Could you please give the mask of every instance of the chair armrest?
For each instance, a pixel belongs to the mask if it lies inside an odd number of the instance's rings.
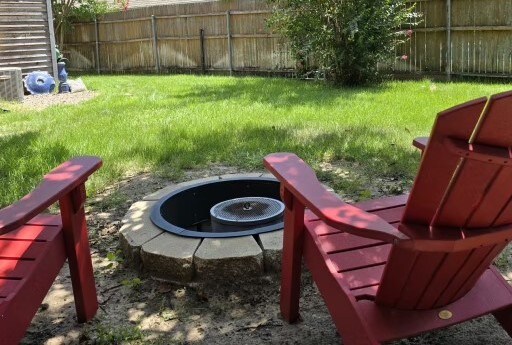
[[[419,149],[423,152],[427,145],[429,140],[429,137],[418,137],[413,140],[413,146],[414,146]]]
[[[327,224],[333,227],[358,236],[381,240],[388,242],[394,242],[408,239],[408,237],[378,216],[365,211],[341,201],[335,194],[328,191],[321,185],[312,169],[302,160],[294,154],[288,153],[278,153],[269,155],[264,158],[264,163],[267,169],[281,182],[281,186],[285,188],[306,207]]]
[[[88,177],[95,171],[101,167],[102,161],[97,157],[77,157],[60,165],[45,176],[41,184],[29,194],[24,197],[19,201],[5,208],[0,210],[0,234],[6,233],[21,226],[80,185],[85,183]]]

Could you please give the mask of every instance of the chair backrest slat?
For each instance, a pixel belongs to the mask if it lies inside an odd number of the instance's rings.
[[[506,243],[480,247],[476,249],[454,252],[414,252],[410,250],[398,247],[393,247],[386,265],[376,298],[377,303],[391,307],[402,309],[428,309],[441,307],[461,297],[471,289],[481,275],[488,267],[496,255],[504,249]],[[405,258],[415,258],[409,262],[402,260]]]
[[[434,277],[437,268],[443,262],[444,254],[442,253],[430,253],[426,254],[418,255],[413,267],[408,276],[408,280],[402,289],[400,297],[396,302],[395,307],[401,309],[413,309],[419,301],[417,296],[421,294],[430,283]]]
[[[415,307],[418,309],[429,309],[434,307],[435,303],[439,300],[450,283],[450,280],[445,278],[449,275],[460,270],[466,261],[466,260],[470,254],[467,250],[455,253],[445,254],[441,265],[423,293]]]
[[[423,156],[419,171],[407,203],[401,222],[406,230],[408,224],[420,230],[424,228],[421,239],[430,238],[435,242],[433,228],[459,231],[463,239],[465,233],[477,228],[492,236],[492,228],[512,224],[512,167],[504,162],[512,158],[512,92],[492,96],[489,100],[479,99],[448,110],[439,114]],[[484,246],[473,240],[466,247],[458,246],[458,250],[433,251],[424,246],[419,250],[401,247],[399,242],[392,248],[376,297],[377,303],[403,309],[425,309],[441,307],[462,297],[470,290],[500,252],[505,248],[508,240],[496,237],[495,243]],[[454,140],[468,143],[469,151],[460,150],[456,152],[446,145]],[[484,159],[471,156],[480,146],[489,148]],[[414,265],[403,264],[406,257],[414,259]],[[502,153],[508,151],[510,157],[505,159]],[[502,152],[498,156],[492,152]],[[443,248],[456,248],[448,246]]]
[[[471,289],[479,278],[489,266],[496,255],[500,253],[506,245],[506,243],[482,247],[472,250],[465,261],[463,266],[459,269],[446,276],[446,279],[450,280],[450,283],[437,300],[433,307],[441,307],[454,301],[461,297]]]
[[[402,291],[409,282],[409,277],[414,268],[414,264],[419,254],[417,251],[405,250],[396,246],[393,246],[390,253],[380,284],[376,298],[377,298],[377,302],[391,307],[395,307],[402,295]]]
[[[512,223],[512,200],[511,198],[508,202],[500,212],[499,216],[494,220],[493,226],[497,226]]]
[[[465,228],[471,219],[473,214],[481,204],[482,200],[487,200],[485,196],[502,167],[498,165],[487,164],[477,161],[466,160],[461,162],[457,170],[454,174],[452,182],[447,190],[443,201],[439,208],[438,212],[431,222],[431,226],[446,227],[461,227]],[[490,218],[492,216],[486,215]]]
[[[509,243],[498,243],[489,251],[487,255],[482,261],[479,265],[477,269],[474,270],[471,276],[466,280],[464,285],[460,287],[458,292],[456,294],[451,300],[456,300],[462,297],[471,290],[471,289],[476,283],[482,274],[487,270],[494,260],[505,248]],[[443,306],[439,302],[438,306]],[[483,246],[481,250],[485,250]]]
[[[508,92],[492,96],[487,107],[485,117],[481,122],[480,127],[472,139],[475,144],[484,144],[492,146],[503,147],[507,147],[512,160],[512,153],[511,149],[512,143],[512,92]],[[501,193],[497,193],[499,197],[494,197],[491,194],[488,199],[480,205],[481,210],[480,214],[487,212],[494,215],[493,219],[489,226],[498,226],[512,223],[512,177],[512,168],[508,167],[504,167],[494,182],[494,189],[501,190]],[[474,225],[478,226],[480,225],[477,218]],[[500,214],[494,214],[497,210]]]
[[[438,116],[433,128],[429,142],[423,155],[420,168],[407,203],[402,222],[407,223],[430,224],[435,215],[449,185],[460,160],[458,156],[447,150],[444,144],[444,139],[448,136],[459,139],[469,139],[473,131],[486,102],[485,97],[442,112]]]
[[[452,183],[445,193],[445,200],[439,207],[438,214],[430,224],[434,226],[448,226],[469,228],[484,226],[491,226],[507,224],[512,221],[512,213],[509,218],[506,212],[501,224],[494,223],[499,217],[501,211],[505,209],[512,195],[512,181],[505,178],[511,174],[512,168],[487,162],[475,161],[464,159],[454,174]],[[472,144],[480,144],[508,148],[512,145],[512,92],[491,96],[481,115],[479,121],[472,134],[467,140]],[[496,194],[502,197],[495,199]]]
[[[467,228],[484,228],[512,223],[512,201],[511,197],[512,183],[512,168],[501,168],[495,178],[492,185],[489,187],[478,208],[475,209],[467,224]]]
[[[501,93],[502,94],[493,95],[490,99],[485,116],[479,125],[479,127],[472,139],[474,143],[485,144],[491,146],[506,147],[510,147],[512,143],[512,113],[511,104],[512,91]]]

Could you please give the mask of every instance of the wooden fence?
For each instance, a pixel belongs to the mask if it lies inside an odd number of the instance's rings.
[[[55,46],[51,5],[51,0],[17,0],[15,1],[3,0],[0,3],[0,67],[18,67],[22,69],[22,73],[25,74],[37,70],[45,71],[56,76],[57,72],[57,68],[55,54]]]
[[[512,76],[512,1],[506,0],[424,0],[416,2],[416,9],[422,16],[418,26],[412,27],[413,35],[411,40],[398,49],[394,66],[397,71],[418,72],[440,72],[449,75],[453,74],[464,75]],[[409,56],[406,62],[399,60],[402,55]]]
[[[72,62],[71,69],[115,72],[120,71],[153,71],[184,70],[256,71],[287,71],[295,69],[295,62],[286,41],[276,35],[269,32],[265,20],[270,12],[264,1],[240,1],[236,2],[210,2],[160,6],[149,9],[137,9],[123,13],[112,14],[98,22],[76,24],[66,38],[66,49]]]
[[[272,12],[264,0],[240,0],[168,5],[129,10],[125,12],[113,13],[94,23],[77,23],[66,37],[66,50],[72,63],[71,68],[79,71],[116,72],[126,71],[161,72],[184,70],[244,72],[289,72],[295,69],[296,63],[286,41],[269,30],[265,21]],[[416,0],[416,11],[421,15],[410,20],[419,24],[403,28],[413,30],[411,39],[397,48],[394,59],[381,67],[397,72],[410,73],[445,73],[449,76],[453,74],[499,76],[512,77],[512,0]]]

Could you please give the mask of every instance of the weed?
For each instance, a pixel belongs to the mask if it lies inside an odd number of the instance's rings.
[[[130,279],[126,279],[121,281],[121,283],[122,285],[131,289],[135,291],[139,291],[141,288],[143,283],[141,279],[137,277],[136,278]]]
[[[114,327],[114,328],[108,326],[103,324],[97,324],[96,327],[88,332],[87,337],[91,339],[94,344],[101,345],[120,344],[124,342],[131,341],[143,340],[144,336],[143,332],[137,327],[133,326]]]
[[[125,260],[121,257],[122,251],[120,250],[118,250],[114,253],[111,252],[107,253],[107,258],[109,261],[116,262],[120,263],[124,261]]]

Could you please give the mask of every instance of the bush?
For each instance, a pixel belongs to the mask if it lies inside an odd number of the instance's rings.
[[[269,20],[269,25],[288,39],[300,65],[305,66],[304,60],[312,58],[324,71],[326,79],[337,85],[362,85],[378,81],[380,77],[377,67],[377,62],[383,62],[391,58],[396,45],[406,40],[410,31],[399,30],[406,24],[414,25],[410,21],[415,15],[413,6],[407,6],[405,0],[269,0],[274,7],[272,16]]]

